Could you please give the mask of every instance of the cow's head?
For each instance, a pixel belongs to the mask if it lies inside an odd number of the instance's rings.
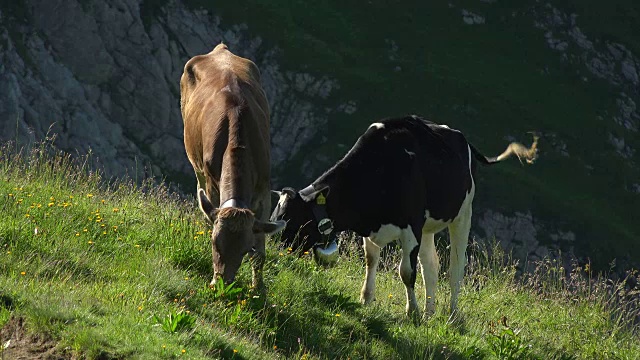
[[[321,243],[322,239],[321,235],[318,231],[318,223],[313,211],[313,201],[306,201],[294,188],[286,187],[279,191],[272,191],[280,197],[270,219],[272,221],[277,221],[282,220],[286,221],[286,226],[281,235],[281,240],[285,246],[289,247],[294,251],[306,252]]]
[[[283,229],[285,225],[284,221],[267,222],[256,219],[253,212],[249,209],[233,207],[221,208],[215,208],[210,201],[204,190],[200,189],[197,194],[200,207],[213,224],[212,239],[212,252],[214,276],[211,284],[221,277],[226,284],[233,282],[245,254],[251,252],[255,246],[255,234],[263,233],[268,234],[274,233]]]

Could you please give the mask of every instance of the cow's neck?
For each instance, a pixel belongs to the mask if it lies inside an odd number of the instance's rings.
[[[250,167],[249,151],[244,147],[229,147],[225,152],[222,166],[222,170],[220,182],[220,203],[223,204],[231,200],[235,200],[239,204],[251,204],[252,198],[253,181],[252,172],[248,171]]]

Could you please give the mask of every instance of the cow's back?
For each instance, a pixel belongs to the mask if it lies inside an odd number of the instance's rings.
[[[235,55],[228,50],[225,45],[219,44],[211,53],[196,56],[187,62],[181,80],[181,107],[184,123],[184,141],[188,157],[196,172],[201,171],[214,182],[217,190],[223,174],[223,162],[243,162],[244,171],[250,171],[244,176],[230,175],[226,182],[235,182],[234,177],[242,177],[241,181],[249,181],[253,191],[265,192],[269,190],[270,167],[269,108],[265,94],[260,83],[260,74],[258,68],[252,61]],[[207,191],[209,196],[218,196]],[[236,161],[234,157],[243,158]]]
[[[365,235],[373,230],[365,227],[392,223],[404,228],[412,221],[411,216],[423,216],[427,210],[431,218],[448,221],[456,217],[467,192],[472,188],[472,176],[470,171],[469,150],[466,140],[460,132],[427,121],[416,117],[406,117],[397,119],[389,119],[373,125],[361,136],[347,155],[322,177],[317,180],[321,183],[326,182],[333,183],[330,177],[339,177],[339,186],[332,186],[331,194],[341,199],[339,207],[359,209],[351,215],[359,218],[350,220],[350,224],[364,224],[363,229],[353,229]],[[386,209],[402,209],[402,212],[390,211]]]

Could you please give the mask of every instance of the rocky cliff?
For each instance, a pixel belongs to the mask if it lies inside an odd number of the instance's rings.
[[[322,102],[338,84],[329,77],[315,77],[309,74],[282,70],[275,59],[278,49],[264,46],[260,37],[250,34],[244,24],[223,28],[217,16],[205,10],[189,9],[179,1],[168,1],[158,8],[138,0],[91,1],[60,0],[28,0],[6,3],[0,9],[0,137],[26,146],[56,133],[56,145],[66,151],[83,154],[91,151],[108,176],[130,175],[161,176],[177,182],[191,177],[192,171],[186,157],[182,142],[182,123],[179,106],[179,81],[184,63],[192,56],[207,52],[220,42],[224,42],[237,54],[254,60],[260,68],[272,111],[273,162],[277,165],[285,162],[326,125],[328,113],[334,110],[322,106]]]

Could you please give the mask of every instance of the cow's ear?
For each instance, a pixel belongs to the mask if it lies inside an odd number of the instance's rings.
[[[215,207],[210,201],[205,192],[204,189],[198,189],[198,200],[199,206],[201,210],[205,215],[212,223],[215,221],[217,210]]]
[[[275,222],[267,221],[261,221],[257,220],[254,222],[253,231],[255,233],[261,233],[272,234],[280,231],[285,228],[286,222],[282,220],[274,221]]]

